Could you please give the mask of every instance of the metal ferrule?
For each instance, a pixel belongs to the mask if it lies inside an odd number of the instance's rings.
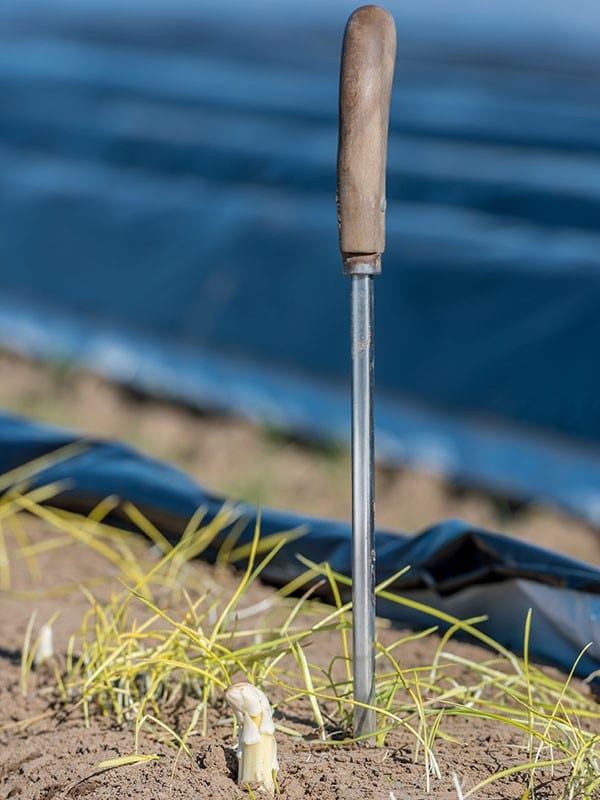
[[[374,253],[372,254],[344,254],[343,259],[343,274],[351,276],[370,275],[377,275],[381,273],[381,253]]]

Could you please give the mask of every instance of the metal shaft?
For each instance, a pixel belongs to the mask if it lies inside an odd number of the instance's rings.
[[[374,472],[373,386],[374,382],[373,303],[373,276],[361,274],[351,276],[352,420],[352,498],[353,636],[354,698],[358,703],[374,705],[375,627]],[[357,705],[354,712],[354,734],[359,738],[375,731],[375,710]]]

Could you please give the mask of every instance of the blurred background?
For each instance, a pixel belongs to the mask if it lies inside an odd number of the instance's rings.
[[[3,0],[0,12],[0,403],[6,410],[105,436],[116,436],[181,466],[220,493],[315,515],[349,517],[349,283],[341,274],[335,211],[338,70],[343,28],[355,2],[152,0]],[[386,4],[398,23],[398,54],[389,135],[387,249],[375,288],[378,481],[378,524],[411,532],[453,515],[600,562],[596,529],[600,523],[600,379],[595,350],[600,333],[600,5],[591,1],[405,0]]]

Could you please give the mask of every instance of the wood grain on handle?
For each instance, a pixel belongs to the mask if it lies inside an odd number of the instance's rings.
[[[381,7],[370,5],[358,8],[350,17],[345,30],[342,54],[340,85],[337,197],[340,246],[346,269],[352,261],[361,261],[360,255],[372,256],[374,271],[378,271],[381,254],[385,245],[385,178],[390,98],[396,50],[396,32],[392,16]]]

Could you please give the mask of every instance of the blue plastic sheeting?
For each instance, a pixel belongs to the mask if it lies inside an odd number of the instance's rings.
[[[381,531],[376,534],[377,581],[387,580],[408,565],[409,571],[391,583],[389,589],[404,596],[462,618],[485,615],[490,619],[480,627],[501,644],[518,653],[522,648],[525,619],[529,609],[534,609],[529,654],[568,671],[583,648],[592,641],[576,672],[585,678],[600,667],[600,570],[589,565],[455,520],[442,523],[414,537]],[[208,492],[172,466],[148,458],[117,442],[87,441],[79,452],[59,451],[79,441],[74,433],[0,414],[0,473],[35,462],[18,477],[21,486],[36,487],[59,481],[69,487],[49,502],[86,513],[108,496],[135,504],[171,541],[175,542],[198,507],[205,509],[204,521],[208,522],[223,509],[224,500]],[[317,563],[328,562],[335,571],[350,576],[350,528],[346,523],[314,519],[267,509],[260,514],[261,536],[293,531],[303,533],[286,544],[264,570],[263,579],[280,586],[305,571],[297,553]],[[233,520],[202,555],[212,561],[233,524],[240,528],[239,544],[252,540],[257,516],[256,508],[241,504],[234,509]],[[402,625],[426,627],[438,621],[423,613],[387,600],[379,602],[378,613]],[[128,517],[118,505],[107,520],[123,526]],[[50,454],[45,463],[34,461]]]
[[[250,4],[235,3],[41,0],[4,0],[0,16],[0,344],[28,354],[78,362],[117,380],[201,407],[228,411],[312,436],[348,438],[348,281],[341,276],[334,206],[338,61],[343,24],[354,3]],[[600,10],[588,2],[510,2],[462,0],[449,6],[407,2],[397,9],[399,55],[391,114],[388,181],[388,233],[383,275],[376,280],[377,442],[381,459],[412,462],[516,499],[549,501],[600,524],[600,378],[593,349],[600,336],[600,92],[597,81]]]

